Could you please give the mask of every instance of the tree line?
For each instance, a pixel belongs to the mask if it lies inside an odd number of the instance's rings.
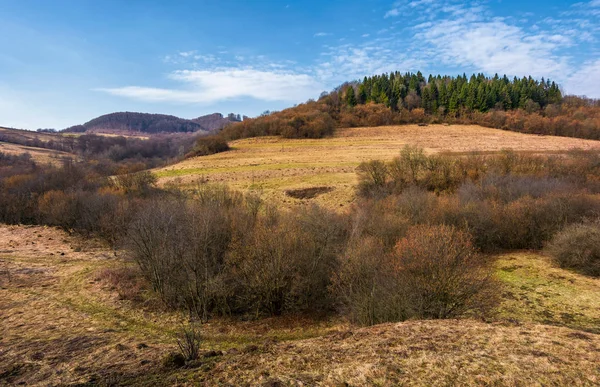
[[[278,135],[289,138],[320,138],[332,135],[337,127],[367,127],[388,125],[445,123],[452,124],[474,124],[516,132],[595,139],[600,139],[600,101],[576,96],[563,96],[559,86],[555,82],[545,79],[537,80],[531,77],[512,78],[479,74],[468,77],[464,74],[456,77],[438,75],[425,78],[420,72],[403,74],[395,72],[365,78],[361,81],[345,83],[330,92],[322,93],[319,98],[278,112],[266,112],[258,117],[228,126],[219,134],[226,140],[259,136]]]
[[[484,112],[494,109],[504,110],[523,109],[530,111],[536,111],[549,105],[561,102],[562,94],[557,84],[548,80],[536,80],[531,77],[509,79],[506,75],[499,77],[497,73],[494,77],[487,77],[483,74],[473,74],[469,79],[465,74],[456,77],[437,75],[430,75],[426,80],[421,72],[401,74],[399,71],[393,73],[365,77],[363,81],[346,86],[344,98],[348,106],[370,103],[382,104],[393,110],[423,108],[427,114],[457,114],[463,109]]]

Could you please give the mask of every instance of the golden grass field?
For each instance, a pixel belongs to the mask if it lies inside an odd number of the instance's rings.
[[[63,158],[75,158],[74,154],[54,150],[41,148],[24,146],[20,145],[3,142],[0,142],[0,152],[7,154],[14,155],[29,153],[34,161],[44,164],[48,163],[57,165],[60,164]]]
[[[323,320],[291,316],[249,321],[215,319],[202,325],[203,351],[216,351],[189,367],[176,370],[163,368],[160,361],[168,352],[176,350],[175,333],[184,316],[162,310],[156,303],[134,303],[119,298],[117,291],[102,279],[101,272],[128,264],[97,242],[74,237],[52,227],[0,226],[0,385],[55,385],[77,383],[113,385],[289,385],[298,386],[381,385],[504,385],[517,386],[570,385],[583,386],[600,384],[600,281],[555,267],[545,256],[531,252],[516,252],[498,256],[496,274],[504,284],[502,303],[488,321],[464,320],[411,321],[360,328],[336,319]]]
[[[71,158],[75,158],[76,156],[70,153],[42,148],[26,146],[0,141],[0,152],[12,155],[17,155],[27,153],[29,153],[34,161],[44,164],[49,163],[57,165],[60,164],[61,160],[66,157]],[[21,140],[32,140],[37,138],[43,141],[55,140],[57,135],[45,133],[39,133],[32,131],[13,129],[9,129],[0,127],[0,134],[7,134],[14,138]]]
[[[285,139],[277,137],[250,138],[230,142],[231,151],[213,155],[193,158],[155,171],[161,184],[173,184],[191,186],[204,179],[212,182],[225,183],[236,189],[262,191],[265,198],[287,206],[302,205],[309,201],[288,197],[285,190],[327,186],[335,188],[311,201],[326,206],[345,207],[354,200],[356,177],[355,169],[360,162],[375,159],[391,160],[398,155],[402,147],[407,144],[423,147],[427,153],[444,152],[467,153],[472,151],[491,153],[506,149],[531,153],[563,153],[570,149],[600,149],[600,141],[550,136],[530,135],[472,125],[431,125],[424,127],[413,125],[339,129],[333,137],[322,139]]]

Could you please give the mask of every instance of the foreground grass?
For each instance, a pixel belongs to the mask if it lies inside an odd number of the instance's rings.
[[[563,326],[593,333],[600,334],[600,280],[556,267],[552,262],[550,258],[533,252],[521,252],[501,256],[497,263],[498,267],[497,274],[506,287],[502,296],[503,301],[498,312],[500,318],[521,322],[528,322]]]
[[[385,385],[594,385],[600,382],[599,281],[554,267],[546,257],[533,252],[516,252],[500,256],[497,262],[497,276],[505,285],[496,316],[487,322],[473,320],[415,321],[364,328],[352,326],[341,320],[293,316],[244,321],[237,319],[215,319],[201,326],[203,337],[202,350],[215,352],[181,369],[164,368],[161,361],[167,353],[176,350],[175,335],[185,316],[163,310],[147,296],[137,303],[120,299],[116,291],[100,279],[101,270],[123,268],[124,262],[104,247],[81,245],[82,241],[50,227],[0,227],[0,291],[0,350],[0,385],[23,383],[34,385],[86,384],[179,385]]]

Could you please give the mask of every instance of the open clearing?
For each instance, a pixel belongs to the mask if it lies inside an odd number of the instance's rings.
[[[92,241],[79,239],[51,227],[0,226],[0,386],[24,383],[32,385],[51,385],[77,383],[116,385],[326,385],[384,385],[597,385],[600,381],[600,280],[554,267],[546,257],[532,252],[517,252],[501,255],[497,261],[497,276],[505,285],[501,304],[489,321],[463,320],[414,321],[363,328],[353,326],[343,321],[285,317],[248,321],[216,319],[202,326],[204,356],[195,364],[176,370],[162,368],[161,359],[176,348],[174,337],[183,316],[162,310],[156,303],[134,303],[120,298],[116,290],[102,279],[102,270],[127,266],[120,255]]]
[[[287,206],[301,205],[312,202],[327,206],[346,206],[354,200],[354,187],[357,181],[355,170],[360,162],[375,159],[391,160],[398,155],[402,147],[407,144],[423,147],[427,153],[446,151],[457,153],[480,152],[491,153],[506,149],[531,153],[564,153],[571,149],[600,149],[600,141],[550,136],[530,135],[471,125],[431,125],[424,127],[415,125],[338,129],[333,137],[322,139],[285,139],[277,137],[250,138],[230,142],[231,151],[213,155],[193,158],[155,171],[161,184],[174,184],[190,187],[203,180],[225,183],[238,190],[261,190],[265,198]],[[286,195],[286,191],[312,187],[332,188],[310,200],[294,198]]]
[[[33,160],[38,163],[45,164],[50,163],[55,165],[60,164],[61,160],[65,158],[76,158],[76,156],[70,153],[47,149],[41,148],[24,146],[20,145],[3,142],[0,142],[0,152],[12,155],[18,155],[26,153],[30,154]]]

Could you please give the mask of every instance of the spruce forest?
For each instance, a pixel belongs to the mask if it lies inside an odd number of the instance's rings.
[[[369,103],[384,104],[392,110],[422,108],[429,114],[457,114],[463,109],[474,111],[486,112],[493,109],[505,110],[522,109],[529,111],[537,111],[549,105],[561,102],[562,94],[557,84],[548,80],[535,80],[531,76],[520,79],[515,77],[511,80],[505,74],[501,79],[497,74],[492,78],[487,77],[483,74],[472,75],[469,79],[466,74],[456,77],[438,75],[430,75],[427,80],[421,72],[401,74],[399,71],[393,73],[366,77],[359,83],[348,89],[344,99],[349,106]]]

